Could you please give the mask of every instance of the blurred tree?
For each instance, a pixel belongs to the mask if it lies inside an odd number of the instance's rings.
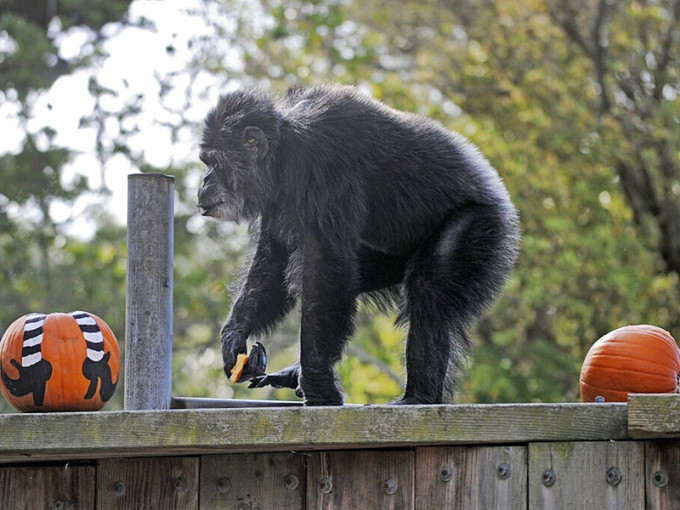
[[[289,390],[249,390],[227,384],[222,373],[217,332],[231,300],[225,287],[243,260],[247,229],[197,218],[193,204],[202,169],[192,156],[176,157],[162,153],[167,144],[195,146],[200,120],[220,89],[254,85],[282,92],[291,84],[331,80],[354,84],[395,107],[431,116],[475,141],[505,179],[521,213],[524,237],[521,261],[502,301],[474,333],[477,348],[459,400],[485,402],[577,400],[578,373],[585,351],[602,334],[623,324],[649,322],[678,333],[679,270],[678,171],[678,0],[577,1],[553,0],[360,1],[310,0],[209,0],[193,6],[190,14],[200,21],[194,33],[186,25],[164,33],[145,16],[142,2],[133,16],[126,1],[35,1],[6,0],[0,4],[0,111],[16,116],[20,142],[0,158],[0,334],[11,321],[27,312],[88,308],[106,319],[123,342],[125,232],[102,206],[109,193],[104,170],[111,161],[125,160],[124,171],[162,171],[176,175],[174,393],[199,396],[293,397]],[[403,331],[394,329],[389,316],[373,315],[370,307],[362,307],[357,332],[339,371],[350,402],[383,402],[399,395]],[[84,70],[91,104],[80,120],[78,133],[95,132],[88,150],[102,174],[98,180],[81,176],[70,168],[76,155],[50,124],[35,123],[37,112],[57,109],[44,94],[60,77],[75,76]],[[126,27],[162,41],[163,54],[174,66],[166,74],[156,73],[154,90],[140,90],[125,77],[106,80],[107,39]],[[280,368],[297,358],[295,314],[266,342],[272,357],[269,368]],[[80,47],[67,56],[58,42],[82,30]],[[155,135],[155,146],[140,145],[139,134]]]
[[[598,119],[598,133],[609,143],[601,150],[607,150],[637,224],[647,236],[655,239],[667,273],[680,273],[680,172],[678,158],[678,148],[680,140],[680,120],[678,116],[678,93],[680,89],[680,1],[676,1],[588,2],[561,2],[549,2],[549,12],[555,24],[561,27],[571,42],[588,61],[592,88],[598,92],[595,113]]]
[[[16,51],[3,51],[3,58],[0,62],[0,82],[5,93],[10,88],[23,99],[29,91],[49,87],[59,76],[71,71],[81,63],[70,62],[60,56],[50,32],[55,33],[56,26],[50,27],[51,22],[57,24],[61,32],[75,26],[89,27],[100,38],[99,32],[106,23],[120,21],[127,10],[131,0],[98,0],[94,1],[74,0],[33,0],[29,2],[21,0],[4,0],[0,4],[0,31],[4,31],[6,41],[12,40]]]
[[[78,211],[101,220],[96,243],[88,243],[69,238],[64,232],[78,220],[73,210],[76,200],[90,190],[86,178],[65,179],[64,170],[72,155],[69,149],[52,143],[56,133],[50,126],[32,130],[27,129],[40,90],[47,89],[60,77],[85,64],[85,59],[76,58],[68,60],[60,57],[55,41],[56,35],[71,27],[84,24],[96,35],[105,23],[121,20],[130,2],[115,0],[91,2],[9,1],[0,2],[0,102],[5,108],[2,112],[14,114],[23,136],[11,136],[20,140],[18,150],[0,155],[2,174],[0,178],[0,333],[16,318],[32,311],[65,311],[85,309],[105,316],[122,342],[125,270],[124,263],[124,230],[113,224],[95,208]],[[119,391],[115,405],[119,405],[122,395]],[[3,400],[0,410],[8,408]]]

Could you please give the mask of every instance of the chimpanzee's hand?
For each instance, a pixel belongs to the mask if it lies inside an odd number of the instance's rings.
[[[221,339],[223,363],[223,369],[227,377],[229,377],[237,359],[238,354],[246,354],[247,352],[246,335],[226,325],[221,330]]]
[[[237,382],[244,382],[254,377],[266,375],[265,373],[267,362],[267,354],[265,348],[260,342],[256,342],[251,349],[248,359],[240,376]]]

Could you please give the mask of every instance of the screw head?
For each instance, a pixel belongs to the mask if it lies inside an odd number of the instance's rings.
[[[53,507],[56,510],[66,510],[71,507],[69,501],[62,498],[59,498],[54,502]]]
[[[655,472],[652,478],[654,485],[659,488],[662,488],[668,485],[668,475],[664,470],[660,470]]]
[[[612,486],[616,486],[620,484],[622,480],[622,474],[618,469],[614,467],[615,468],[610,468],[607,472],[606,478],[608,484]]]
[[[502,463],[498,465],[496,469],[496,473],[499,479],[504,480],[509,478],[511,474],[511,470],[510,466],[506,463]]]
[[[231,483],[230,479],[226,477],[223,477],[216,480],[216,485],[218,492],[222,494],[226,494],[230,491],[231,487]]]
[[[290,491],[297,489],[299,485],[299,480],[297,476],[295,475],[290,474],[286,476],[284,480],[284,484],[287,490],[292,490]]]
[[[440,470],[440,479],[444,482],[448,483],[449,482],[453,479],[454,474],[454,470],[452,466],[448,465],[443,465]]]
[[[176,492],[181,493],[186,492],[188,489],[188,483],[185,477],[179,477],[174,480],[174,485]]]
[[[542,482],[545,487],[550,487],[554,485],[556,481],[556,476],[554,472],[550,469],[548,469],[543,472],[542,477]]]
[[[323,494],[329,494],[331,493],[333,489],[333,485],[332,481],[328,478],[322,478],[320,481],[320,489]]]
[[[388,495],[392,495],[396,494],[398,487],[396,480],[389,478],[391,479],[386,480],[383,485],[383,491]]]
[[[126,488],[124,482],[119,480],[120,481],[115,481],[112,485],[112,490],[115,495],[119,497],[123,496],[126,492]]]

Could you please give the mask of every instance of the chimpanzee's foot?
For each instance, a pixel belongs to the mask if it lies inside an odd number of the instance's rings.
[[[302,393],[299,386],[300,365],[297,363],[285,368],[278,372],[256,376],[251,378],[249,388],[260,388],[270,386],[277,388],[290,388],[296,390],[297,397],[302,397]]]

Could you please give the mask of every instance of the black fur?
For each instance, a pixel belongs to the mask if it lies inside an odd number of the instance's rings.
[[[504,184],[485,158],[464,138],[423,117],[396,111],[350,87],[326,85],[293,89],[281,100],[256,92],[239,91],[222,96],[206,119],[200,158],[209,168],[199,193],[199,205],[204,215],[258,223],[256,247],[221,334],[225,372],[229,373],[238,353],[246,353],[246,338],[268,332],[301,299],[300,363],[278,373],[251,378],[251,386],[275,385],[296,388],[308,405],[339,405],[344,401],[335,381],[334,369],[352,332],[357,299],[361,293],[375,298],[383,305],[396,302],[400,311],[398,321],[409,326],[406,347],[407,382],[401,403],[442,403],[448,374],[456,373],[469,347],[466,332],[502,291],[516,261],[519,241],[518,218]]]

